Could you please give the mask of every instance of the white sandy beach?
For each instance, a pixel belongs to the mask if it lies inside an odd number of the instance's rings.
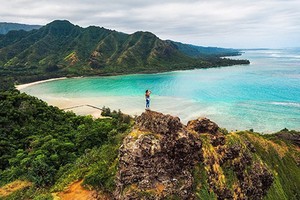
[[[72,111],[79,115],[90,115],[96,118],[102,117],[101,114],[101,110],[88,106],[86,105],[91,105],[100,108],[104,107],[102,106],[108,107],[112,110],[120,110],[124,113],[128,114],[132,116],[140,115],[144,110],[145,104],[143,96],[141,98],[137,97],[106,96],[98,97],[70,97],[45,94],[41,93],[35,96],[41,99],[46,102],[50,105],[55,106],[66,111]],[[22,92],[26,88],[35,85],[47,82],[65,79],[68,77],[62,77],[60,78],[56,78],[39,81],[34,82],[26,84],[17,85],[16,88]],[[169,102],[164,101],[160,101],[159,105],[157,105],[152,109],[158,109],[162,107],[169,108]]]
[[[21,90],[27,87],[38,84],[57,80],[67,79],[67,77],[62,77],[60,78],[55,78],[39,81],[38,81],[26,84],[16,85],[16,89]]]
[[[138,102],[135,102],[139,99],[132,97],[86,97],[88,98],[80,97],[69,97],[47,96],[37,96],[50,105],[55,106],[66,111],[72,111],[79,115],[91,115],[95,118],[101,117],[101,110],[97,109],[98,108],[102,108],[103,106],[108,107],[112,110],[121,110],[122,112],[133,116],[141,114],[144,110],[144,100],[142,99]],[[97,107],[97,108],[89,107],[91,106]]]
[[[94,118],[100,118],[104,117],[101,114],[101,110],[86,106],[88,104],[92,102],[85,100],[87,99],[74,99],[55,97],[38,97],[45,101],[50,105],[55,106],[66,111],[72,111],[77,114],[80,115],[90,115]],[[67,77],[63,77],[59,78],[54,78],[25,84],[17,85],[16,84],[16,89],[20,90],[22,93],[22,90],[28,87],[39,84],[58,80],[67,79]]]
[[[79,115],[90,115],[96,118],[101,117],[101,110],[88,106],[86,105],[91,105],[100,108],[104,107],[102,106],[108,107],[112,110],[120,110],[124,113],[128,114],[132,116],[137,116],[144,112],[145,106],[145,101],[143,95],[137,97],[129,96],[112,96],[90,97],[81,97],[59,96],[56,94],[44,94],[43,92],[39,92],[34,95],[39,98],[46,102],[50,105],[55,106],[66,111],[72,111]],[[181,99],[171,98],[152,95],[151,102],[151,109],[168,114],[179,116],[179,114],[183,109],[186,110],[189,115],[181,115],[180,117],[182,122],[185,123],[192,118],[199,117],[201,113],[196,111],[201,109],[195,107],[195,104],[189,101],[184,101]],[[51,79],[16,86],[23,93],[25,88],[34,85],[46,82],[58,80],[62,79],[66,79],[66,77],[61,78]],[[192,112],[195,115],[191,115]]]
[[[145,102],[143,94],[139,97],[125,96],[113,96],[91,97],[71,97],[45,95],[42,94],[37,97],[48,103],[49,105],[56,106],[67,111],[72,111],[79,115],[91,115],[95,118],[101,117],[101,110],[94,108],[90,107],[89,105],[97,107],[102,109],[103,106],[108,107],[112,110],[120,110],[124,113],[128,114],[132,116],[137,116],[145,111]],[[151,109],[160,112],[176,116],[180,116],[182,122],[185,123],[190,120],[201,116],[201,112],[198,106],[192,102],[188,101],[184,101],[180,99],[173,98],[171,103],[170,98],[158,96],[153,95],[151,101]],[[184,110],[186,111],[187,115],[179,114]]]

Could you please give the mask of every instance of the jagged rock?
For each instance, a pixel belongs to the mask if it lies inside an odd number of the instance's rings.
[[[189,132],[180,122],[179,118],[174,117],[151,111],[147,111],[137,118],[136,125],[136,129],[132,131],[139,135],[134,137],[129,134],[124,140],[123,144],[120,149],[119,168],[116,184],[117,188],[114,194],[116,199],[163,199],[167,196],[174,195],[182,199],[191,199],[193,195],[192,193],[193,183],[192,169],[195,163],[201,161],[201,147],[202,143],[197,134]]]
[[[187,123],[187,128],[195,131],[199,133],[207,133],[216,134],[219,128],[217,124],[213,122],[206,118],[199,118],[196,120],[192,120]]]
[[[217,188],[215,190],[218,195],[218,200],[233,199],[233,195],[231,191],[227,188],[226,187],[221,189]]]
[[[217,135],[212,135],[211,138],[211,143],[213,146],[217,146],[224,145],[226,141],[225,138],[225,136],[221,134],[215,134]]]
[[[230,146],[226,151],[225,157],[227,158],[225,159],[229,159],[232,160],[238,157],[241,150],[241,146],[239,145],[235,145],[237,144]]]
[[[178,117],[174,117],[170,115],[164,115],[161,113],[153,111],[147,110],[147,111],[141,114],[136,120],[136,126],[141,130],[145,131],[149,131],[153,133],[158,133],[162,134],[175,133],[180,129],[181,129],[183,125],[181,123],[179,118]]]
[[[246,140],[245,141],[245,142],[247,146],[247,147],[250,151],[254,153],[255,151],[256,153],[256,150],[254,146],[250,141]]]
[[[246,175],[244,177],[241,181],[240,179],[240,185],[243,192],[248,198],[249,199],[262,199],[265,194],[266,196],[267,191],[273,183],[274,179],[271,173],[267,170],[265,166],[264,166],[259,163],[255,163],[253,166],[251,171]]]
[[[286,129],[284,129],[280,132],[275,134],[275,135],[277,138],[289,141],[295,145],[299,147],[300,147],[300,133],[295,131],[289,131]]]

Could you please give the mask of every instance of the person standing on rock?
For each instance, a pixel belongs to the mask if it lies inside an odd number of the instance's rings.
[[[146,102],[146,110],[150,110],[150,97],[151,91],[150,90],[146,90],[145,94]]]

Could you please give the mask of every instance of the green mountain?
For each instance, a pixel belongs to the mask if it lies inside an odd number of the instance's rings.
[[[55,107],[49,106],[43,101],[10,88],[11,84],[1,85],[0,95],[0,199],[10,200],[35,199],[83,199],[82,195],[89,199],[231,199],[262,199],[297,200],[300,196],[300,153],[299,148],[300,132],[285,130],[275,134],[263,135],[249,131],[233,132],[229,133],[210,120],[201,118],[190,121],[187,125],[183,125],[179,118],[152,111],[146,111],[134,120],[120,112],[111,112],[108,108],[103,109],[103,115],[110,117],[101,119],[93,119],[88,116],[77,116],[70,112],[65,112]],[[63,198],[64,193],[69,196]]]
[[[127,34],[98,27],[92,26],[86,28],[82,28],[74,25],[67,21],[54,21],[37,30],[12,32],[5,35],[0,35],[0,73],[12,77],[21,82],[26,82],[53,77],[66,76],[95,75],[108,75],[132,73],[148,73],[168,71],[182,69],[205,68],[209,67],[226,66],[237,64],[249,64],[249,60],[233,60],[219,58],[225,55],[236,55],[239,51],[219,48],[203,48],[160,39],[150,32],[138,32],[131,34]]]
[[[190,56],[195,57],[201,58],[202,57],[211,57],[215,56],[219,57],[232,56],[236,56],[241,55],[241,52],[239,50],[227,48],[211,47],[206,47],[193,45],[189,44],[185,44],[178,42],[172,42],[175,43],[179,51],[180,51]]]
[[[34,29],[38,29],[42,26],[38,25],[31,25],[15,23],[0,22],[0,34],[6,34],[10,31],[15,31],[20,30],[29,31]]]

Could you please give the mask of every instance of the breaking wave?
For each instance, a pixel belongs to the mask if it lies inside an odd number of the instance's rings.
[[[296,107],[300,108],[300,103],[294,102],[271,102],[271,104],[276,105],[287,106],[292,107]]]

